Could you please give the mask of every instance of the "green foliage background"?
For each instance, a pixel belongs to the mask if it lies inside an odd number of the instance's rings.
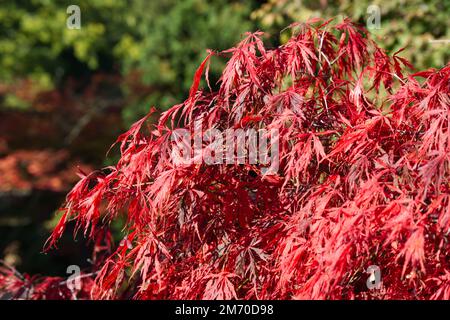
[[[81,9],[82,30],[71,30],[65,27],[67,16],[66,9],[73,1],[49,0],[20,0],[4,2],[0,7],[0,81],[10,83],[20,78],[32,79],[35,91],[62,87],[67,78],[98,72],[115,72],[125,76],[134,70],[138,70],[142,83],[151,87],[151,93],[132,100],[124,109],[124,115],[127,122],[133,121],[148,110],[149,105],[155,105],[164,109],[182,99],[188,90],[193,73],[209,48],[220,50],[232,46],[243,32],[259,28],[278,38],[280,30],[295,21],[304,21],[313,16],[330,17],[347,16],[365,25],[368,16],[367,9],[370,5],[378,5],[381,10],[381,28],[370,30],[380,45],[389,50],[396,50],[406,47],[403,55],[411,60],[418,69],[443,66],[449,59],[449,44],[440,42],[431,43],[430,40],[450,39],[449,17],[450,1],[392,0],[331,1],[271,0],[267,1],[183,0],[148,1],[144,0],[81,0],[77,2]],[[15,97],[5,96],[0,107],[19,107],[24,105]],[[217,59],[212,65],[212,77],[217,79],[221,64]],[[124,94],[130,93],[125,85]]]
[[[0,7],[0,80],[7,83],[13,82],[20,78],[32,79],[35,90],[46,90],[63,86],[68,77],[78,77],[96,72],[116,72],[124,76],[135,70],[139,71],[143,85],[151,86],[151,94],[135,99],[124,110],[125,119],[131,121],[148,111],[150,105],[156,105],[164,109],[180,100],[189,88],[190,82],[198,64],[206,55],[206,48],[223,49],[228,48],[238,41],[243,32],[254,29],[254,22],[249,19],[251,11],[257,8],[253,2],[214,0],[175,0],[153,1],[137,0],[133,1],[121,0],[81,0],[77,2],[81,10],[81,30],[71,30],[66,27],[66,7],[74,1],[25,0],[27,1],[10,1]],[[9,96],[3,103],[2,107],[13,107],[21,105]],[[221,66],[217,62],[211,70],[212,76],[217,78]],[[129,93],[129,89],[123,86],[124,94]]]

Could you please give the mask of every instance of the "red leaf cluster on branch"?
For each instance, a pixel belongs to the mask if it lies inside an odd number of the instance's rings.
[[[450,66],[408,75],[405,69],[412,66],[396,52],[391,58],[371,40],[366,31],[346,19],[340,23],[316,20],[292,26],[292,36],[287,43],[273,49],[264,48],[260,33],[249,33],[235,48],[219,53],[211,52],[196,72],[189,98],[165,112],[157,123],[144,132],[145,117],[119,138],[122,159],[116,165],[84,176],[67,197],[66,214],[48,244],[54,245],[68,222],[74,220],[91,239],[121,215],[127,218],[123,241],[101,267],[92,291],[92,298],[111,299],[130,297],[140,299],[306,299],[450,299],[449,235],[450,231]],[[202,129],[253,128],[276,128],[279,133],[279,169],[277,174],[262,174],[260,164],[218,164],[192,163],[175,165],[170,159],[172,131],[176,128],[192,128],[198,118],[203,118]],[[213,56],[229,57],[216,93],[207,88],[200,91],[201,77]],[[368,289],[366,269],[372,265],[380,267],[382,284],[376,289]]]
[[[82,299],[89,299],[93,283],[92,275],[88,274],[81,275],[76,277],[79,284],[75,285],[60,277],[50,277],[30,276],[26,274],[21,274],[14,268],[6,266],[4,262],[0,261],[2,265],[0,265],[0,300],[11,299],[30,300],[66,300],[71,299],[75,300]]]

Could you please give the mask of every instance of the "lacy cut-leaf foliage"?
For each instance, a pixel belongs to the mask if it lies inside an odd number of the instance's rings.
[[[121,243],[96,265],[99,269],[90,296],[96,299],[136,298],[142,299],[450,299],[449,237],[450,229],[450,65],[413,74],[407,72],[412,66],[396,52],[390,57],[372,41],[365,30],[345,19],[341,22],[315,20],[291,26],[292,38],[277,48],[265,49],[260,32],[250,33],[235,47],[223,52],[210,52],[195,74],[189,98],[163,113],[155,125],[147,125],[148,116],[135,124],[119,138],[121,157],[116,165],[84,175],[67,197],[63,216],[48,243],[51,248],[71,221],[99,246],[106,241],[110,223],[118,218],[126,220]],[[192,128],[197,118],[203,118],[203,130],[214,127],[222,131],[232,127],[278,129],[280,166],[277,174],[263,175],[259,164],[236,164],[210,165],[194,163],[174,165],[170,158],[172,133],[175,128]],[[209,89],[208,81],[200,81],[204,73],[207,80],[209,59],[228,59],[216,92]],[[369,290],[366,285],[369,265],[380,266],[382,283],[379,289]]]

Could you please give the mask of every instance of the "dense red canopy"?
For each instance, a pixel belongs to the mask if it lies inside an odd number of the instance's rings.
[[[220,53],[211,52],[196,72],[188,100],[163,113],[158,123],[145,128],[146,118],[139,121],[119,138],[121,158],[117,165],[85,175],[68,195],[64,215],[48,244],[53,247],[62,233],[67,222],[74,220],[87,236],[101,243],[110,222],[122,215],[127,218],[122,243],[103,261],[98,263],[100,270],[92,287],[92,298],[185,299],[350,299],[450,299],[449,237],[450,225],[450,66],[409,75],[406,69],[412,67],[396,53],[390,57],[370,39],[366,31],[347,20],[340,23],[317,21],[292,26],[293,35],[287,43],[272,49],[264,48],[261,32],[249,33],[236,47]],[[176,165],[170,159],[172,131],[179,127],[192,129],[197,118],[203,118],[203,129],[254,128],[278,129],[280,167],[276,174],[263,175],[260,164],[227,164],[211,165],[195,163]],[[213,91],[200,79],[217,57],[229,57],[217,91]],[[381,270],[381,286],[371,290],[366,286],[367,270],[373,264]]]

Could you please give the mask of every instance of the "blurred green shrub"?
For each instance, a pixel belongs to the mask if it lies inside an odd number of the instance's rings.
[[[182,101],[186,96],[190,86],[194,72],[206,55],[206,48],[217,50],[227,49],[238,41],[241,34],[255,28],[249,18],[252,8],[252,1],[247,2],[216,0],[189,0],[179,1],[175,0],[155,1],[135,0],[128,12],[133,17],[135,25],[132,32],[124,35],[114,49],[115,54],[123,64],[123,70],[125,74],[138,69],[141,73],[143,83],[150,86],[152,93],[148,96],[138,100],[125,110],[126,119],[132,118],[136,111],[147,112],[149,105],[155,105],[164,109]],[[220,61],[215,61],[211,66],[210,75],[212,79],[218,80],[221,68]]]
[[[0,83],[10,85],[24,79],[32,82],[35,91],[63,88],[69,78],[85,81],[94,73],[119,73],[125,78],[131,75],[136,86],[136,73],[139,77],[138,82],[147,87],[144,95],[131,96],[129,105],[125,108],[124,114],[128,123],[149,110],[149,105],[156,105],[163,109],[182,99],[186,94],[197,65],[206,55],[206,48],[223,49],[233,45],[244,31],[253,30],[253,24],[249,18],[250,14],[256,7],[253,2],[217,0],[152,1],[140,0],[131,1],[123,0],[82,0],[76,1],[81,10],[81,30],[71,30],[66,27],[66,20],[69,16],[65,11],[72,1],[48,0],[19,1],[3,3],[0,10]],[[25,109],[24,103],[9,93],[4,93],[1,106]],[[136,92],[124,81],[122,89],[125,94],[132,95]],[[219,65],[214,65],[211,70],[212,79],[218,78]]]

